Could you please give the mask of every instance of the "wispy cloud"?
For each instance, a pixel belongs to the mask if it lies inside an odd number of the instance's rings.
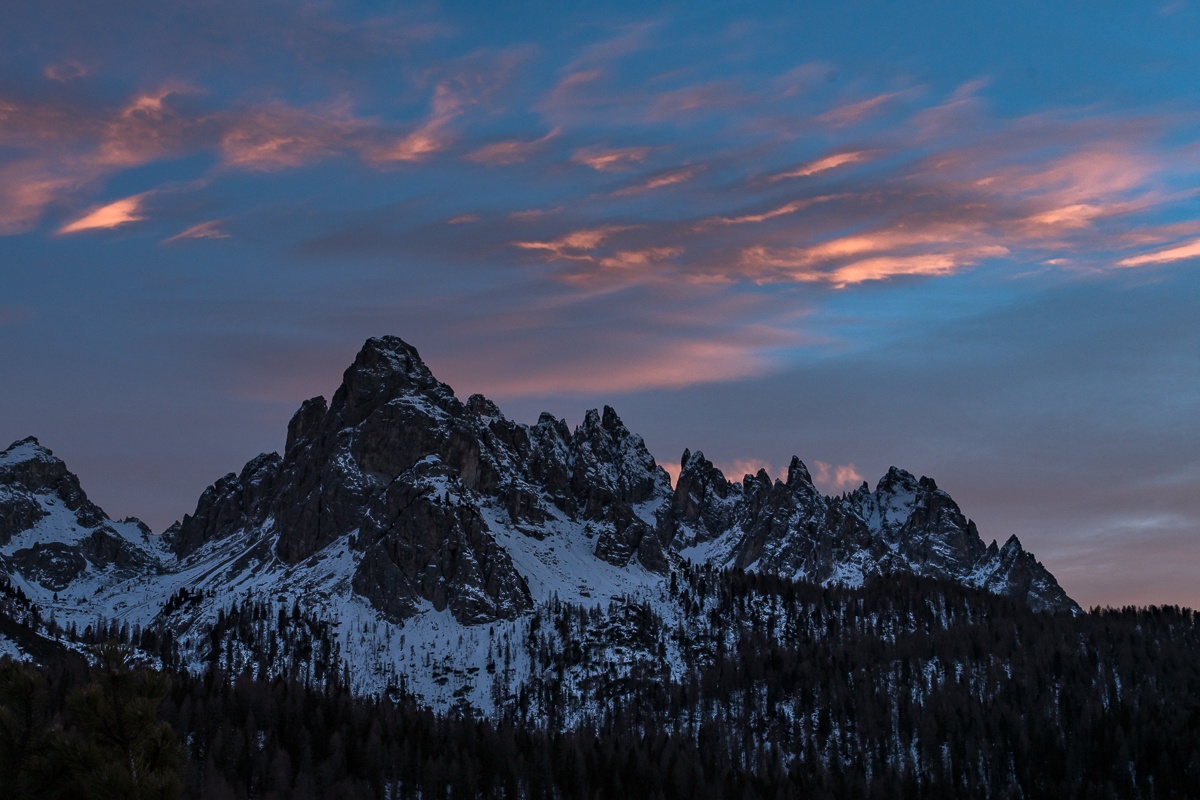
[[[194,225],[175,235],[165,240],[164,244],[191,239],[217,239],[230,238],[229,234],[222,229],[220,220],[211,220]]]
[[[259,171],[272,171],[300,167],[345,151],[358,144],[357,136],[367,127],[365,122],[354,117],[344,103],[318,109],[303,109],[276,102],[245,111],[233,119],[219,140],[224,162],[227,166]]]
[[[844,127],[861,121],[881,111],[886,104],[900,96],[902,92],[889,92],[859,101],[839,106],[822,113],[817,117],[818,121],[835,128]]]
[[[448,83],[440,83],[436,88],[432,101],[432,108],[429,117],[415,129],[400,139],[379,149],[374,155],[374,160],[382,162],[392,161],[409,162],[422,161],[446,148],[452,140],[448,127],[451,122],[463,112],[464,101],[459,92]]]
[[[625,196],[645,193],[666,187],[684,183],[690,180],[700,172],[701,167],[694,165],[689,165],[652,175],[629,186],[613,191],[613,196]]]
[[[607,149],[603,148],[584,148],[575,151],[572,158],[573,162],[587,166],[599,171],[616,171],[629,169],[644,161],[654,148],[644,146]]]
[[[1161,264],[1200,257],[1200,238],[1192,241],[1137,256],[1127,257],[1117,262],[1120,267],[1134,267],[1148,265]]]
[[[59,234],[68,234],[91,230],[112,229],[144,219],[141,210],[144,195],[140,194],[124,198],[95,209],[74,221],[59,228]]]
[[[575,230],[555,239],[540,241],[536,240],[511,242],[513,246],[526,250],[543,251],[551,259],[593,261],[592,252],[615,234],[629,229],[633,226],[608,225],[595,228]]]
[[[468,160],[487,165],[507,165],[524,162],[542,150],[545,145],[558,136],[560,129],[555,128],[543,136],[532,140],[508,140],[492,143],[476,149],[465,156]]]
[[[865,160],[869,154],[865,151],[847,151],[833,154],[802,164],[796,168],[772,175],[768,180],[775,181],[789,178],[806,177],[837,168],[844,165],[856,163]]]

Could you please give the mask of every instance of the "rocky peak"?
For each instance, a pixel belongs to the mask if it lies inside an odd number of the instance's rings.
[[[60,499],[68,509],[74,512],[81,526],[94,527],[109,519],[105,512],[89,500],[80,485],[78,478],[67,467],[65,463],[32,436],[13,443],[0,454],[0,486],[12,487],[6,495],[11,501],[2,501],[5,506],[8,502],[28,507],[19,497],[29,494],[51,495]],[[24,520],[30,523],[41,517],[39,513],[32,515],[32,520]],[[0,518],[5,512],[0,508]]]
[[[577,493],[595,498],[597,489],[610,494],[621,502],[638,503],[650,498],[658,488],[667,489],[667,480],[646,447],[642,438],[628,430],[613,408],[605,406],[602,414],[594,409],[587,411],[584,420],[571,437],[571,449],[576,462],[573,483]]]
[[[339,416],[340,427],[350,427],[360,423],[379,407],[400,396],[411,395],[421,396],[440,406],[450,403],[458,404],[451,388],[436,379],[420,357],[416,349],[398,337],[386,336],[367,340],[351,365],[344,373],[342,384],[334,395],[330,409]]]
[[[505,419],[504,415],[496,404],[482,394],[477,393],[470,396],[466,404],[467,410],[473,414],[487,421],[494,419]]]
[[[794,455],[791,460],[788,470],[786,484],[790,488],[794,489],[811,487],[813,485],[810,473],[806,466],[798,457]]]
[[[291,453],[297,446],[305,446],[318,436],[323,426],[328,410],[326,400],[322,395],[305,400],[289,422],[285,449],[285,453]]]

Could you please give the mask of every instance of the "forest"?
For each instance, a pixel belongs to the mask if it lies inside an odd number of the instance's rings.
[[[1194,611],[1175,607],[1095,609],[1080,615],[1035,613],[1022,604],[950,583],[898,575],[882,576],[859,588],[830,588],[763,575],[686,566],[670,588],[687,612],[669,624],[649,604],[632,600],[603,609],[555,602],[535,612],[521,646],[535,664],[530,678],[487,713],[464,704],[436,713],[399,685],[377,697],[354,694],[337,665],[337,640],[299,606],[286,612],[258,602],[232,603],[211,628],[211,655],[202,668],[183,669],[169,631],[102,624],[74,633],[91,657],[47,645],[37,665],[0,661],[0,797],[377,798],[1017,798],[1186,798],[1200,796],[1200,633]],[[5,625],[51,643],[44,622],[14,613],[20,600],[10,593]],[[661,659],[668,640],[686,655],[682,677]],[[620,669],[610,660],[615,651],[630,655]]]

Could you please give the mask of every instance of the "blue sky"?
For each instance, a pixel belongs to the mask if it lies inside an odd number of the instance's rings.
[[[576,423],[588,407],[613,404],[669,469],[685,447],[701,449],[730,474],[765,466],[775,475],[798,453],[830,493],[876,480],[892,463],[938,479],[989,539],[1018,534],[1082,603],[1200,603],[1200,428],[1195,411],[1200,392],[1200,109],[1196,89],[1200,11],[1194,3],[513,4],[210,3],[8,3],[0,19],[0,440],[35,434],[80,473],[86,489],[113,515],[139,514],[159,530],[190,509],[205,485],[263,450],[280,449],[288,417],[305,397],[331,393],[365,337],[400,334],[462,395],[483,391],[524,422],[545,408]]]

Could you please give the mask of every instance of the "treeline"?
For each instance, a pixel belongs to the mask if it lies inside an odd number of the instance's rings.
[[[178,744],[178,785],[183,796],[201,798],[618,798],[965,797],[1200,798],[1200,633],[1195,612],[1175,607],[1109,609],[1079,615],[1034,613],[1020,603],[949,583],[895,574],[856,588],[827,588],[773,577],[690,567],[680,570],[659,603],[629,598],[599,609],[554,601],[536,611],[513,646],[530,664],[530,675],[486,717],[466,707],[435,714],[399,686],[377,698],[354,696],[341,669],[335,634],[298,606],[286,609],[250,600],[232,604],[209,628],[203,672],[169,671],[171,688],[159,694],[146,682],[139,696],[158,699],[155,720],[168,726]],[[116,675],[103,658],[100,666],[3,667],[5,674],[35,675],[42,710],[35,727],[67,742],[87,740],[73,696]],[[176,663],[178,644],[157,630],[131,630],[109,623],[88,632],[123,640],[126,650]],[[511,655],[506,644],[484,674],[508,672]],[[2,685],[0,715],[15,708]],[[68,775],[70,762],[57,755],[58,777]],[[171,610],[186,609],[191,599],[182,595]]]

